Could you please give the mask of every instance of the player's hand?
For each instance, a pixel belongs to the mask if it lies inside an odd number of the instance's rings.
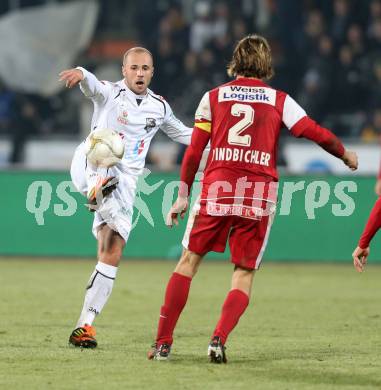
[[[370,250],[369,247],[363,249],[359,247],[357,247],[352,254],[354,266],[358,272],[363,272],[365,265],[366,265]]]
[[[75,86],[83,80],[84,78],[83,72],[79,69],[68,69],[70,70],[65,70],[59,73],[60,79],[59,77],[59,81],[64,81],[67,88],[71,88]]]
[[[375,187],[375,192],[377,196],[381,196],[381,179],[377,179],[377,181]]]
[[[179,221],[178,220],[178,214],[180,214],[180,217],[183,219],[187,210],[188,206],[188,198],[186,197],[178,197],[176,201],[172,206],[167,216],[166,221],[166,225],[172,228],[173,224],[178,225]]]
[[[345,150],[344,154],[342,157],[342,161],[353,171],[355,171],[358,167],[358,158],[356,153],[352,151],[346,150]]]

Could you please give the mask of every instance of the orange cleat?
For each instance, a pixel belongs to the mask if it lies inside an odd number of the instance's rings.
[[[83,327],[76,328],[71,334],[69,338],[69,345],[72,345],[76,347],[85,348],[96,348],[97,346],[97,342],[95,338],[96,332],[94,327],[90,325],[85,324]]]
[[[114,191],[118,183],[118,179],[113,176],[105,178],[99,177],[95,185],[88,193],[87,197],[89,202],[87,206],[91,212],[94,212],[98,206],[97,201],[108,195],[113,191]]]

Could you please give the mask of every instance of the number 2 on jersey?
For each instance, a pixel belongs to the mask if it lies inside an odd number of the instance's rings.
[[[231,115],[238,117],[244,115],[242,119],[229,129],[228,134],[228,143],[233,145],[246,146],[250,146],[251,142],[251,137],[249,134],[243,135],[239,135],[254,123],[254,116],[255,110],[249,105],[234,103],[231,108]]]

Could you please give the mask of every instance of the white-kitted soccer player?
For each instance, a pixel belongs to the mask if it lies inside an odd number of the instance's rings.
[[[94,217],[93,232],[98,241],[98,261],[88,283],[82,311],[76,326],[69,339],[69,343],[77,347],[96,348],[95,329],[92,325],[95,318],[101,311],[110,296],[123,250],[130,234],[134,200],[138,177],[142,173],[150,143],[156,132],[160,129],[175,141],[189,145],[193,128],[187,127],[175,117],[169,105],[165,100],[148,89],[154,71],[152,55],[146,48],[136,47],[129,50],[124,54],[122,69],[123,79],[117,82],[99,81],[93,74],[81,67],[60,72],[60,79],[66,83],[66,87],[71,88],[79,84],[83,94],[94,102],[94,111],[91,124],[91,131],[103,128],[113,129],[119,133],[125,142],[125,153],[120,163],[108,169],[94,167],[87,161],[83,142],[76,150],[72,161],[71,174],[73,183],[81,193],[87,194],[90,203],[95,203],[101,193],[104,196],[97,206]]]

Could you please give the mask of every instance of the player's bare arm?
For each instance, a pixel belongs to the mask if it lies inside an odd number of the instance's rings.
[[[375,192],[377,196],[381,196],[381,178],[378,178],[375,185]]]
[[[181,219],[184,219],[184,217],[188,208],[188,197],[186,196],[187,197],[178,196],[177,200],[175,202],[172,206],[167,216],[166,220],[166,224],[168,227],[172,227],[174,223],[177,226],[179,223],[178,219],[178,215],[180,215]]]
[[[377,196],[381,196],[381,163],[380,161],[380,165],[378,174],[374,190]]]
[[[59,77],[59,81],[64,81],[67,88],[72,88],[79,84],[84,78],[84,76],[83,72],[79,69],[74,68],[72,69],[65,70],[59,73],[60,79]]]
[[[367,259],[369,255],[370,251],[369,247],[365,248],[360,248],[358,245],[354,251],[352,255],[353,259],[353,263],[356,270],[361,273],[364,269],[367,262]]]
[[[342,157],[342,160],[346,166],[347,166],[353,171],[357,170],[358,166],[358,158],[357,154],[353,151],[345,150],[345,151]]]

